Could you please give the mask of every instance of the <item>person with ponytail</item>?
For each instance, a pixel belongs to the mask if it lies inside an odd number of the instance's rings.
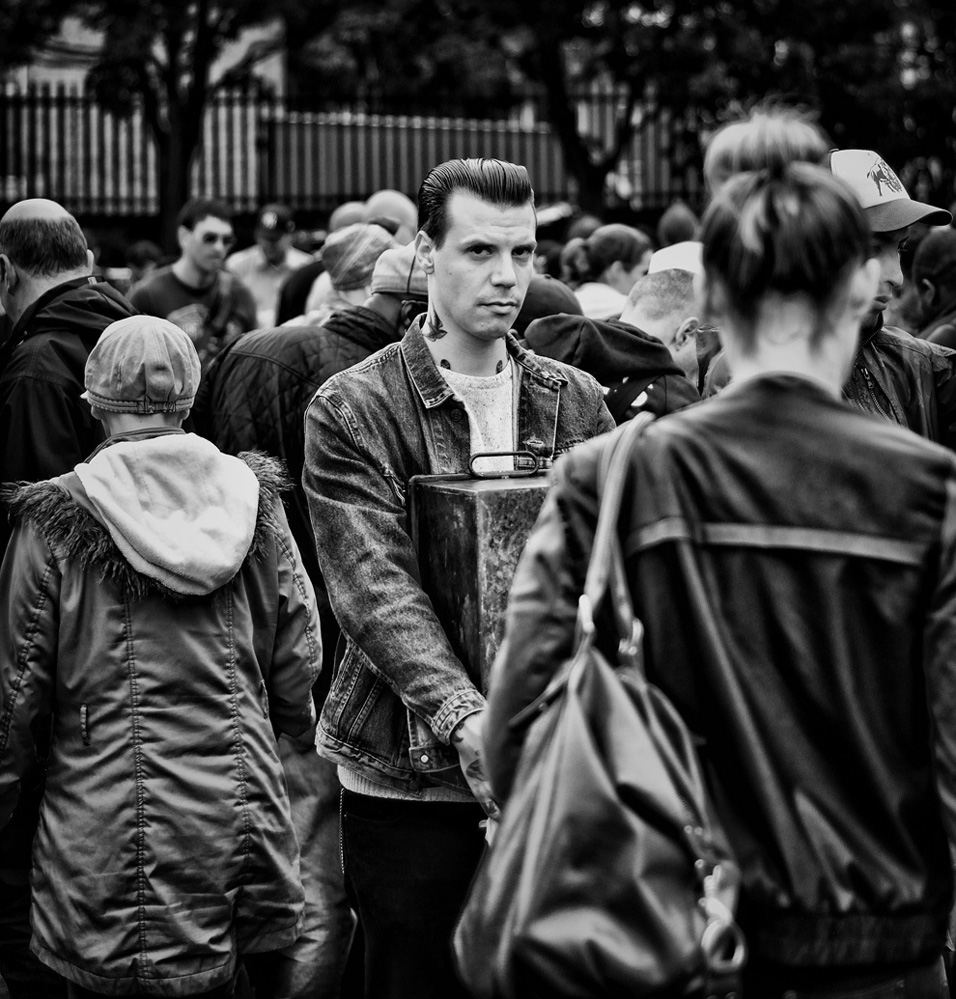
[[[647,236],[633,227],[621,224],[610,224],[599,227],[587,239],[568,242],[562,257],[562,277],[574,289],[584,316],[592,319],[611,320],[619,318],[625,306],[628,294],[637,280],[646,273],[653,247]]]
[[[949,846],[956,836],[956,458],[949,451],[887,421],[879,421],[843,403],[841,394],[879,278],[865,213],[850,188],[817,164],[779,164],[730,179],[717,192],[702,221],[703,275],[699,278],[700,318],[719,327],[734,380],[716,399],[660,418],[634,442],[619,523],[627,582],[636,615],[643,622],[646,677],[669,697],[697,738],[710,789],[743,875],[737,918],[750,947],[742,995],[771,999],[806,996],[941,999],[947,995],[942,958],[953,891]],[[509,722],[541,693],[572,649],[578,597],[583,588],[599,508],[598,471],[613,434],[579,446],[554,467],[554,484],[515,574],[502,648],[492,674],[484,733],[485,762],[506,818],[525,729]],[[607,605],[595,619],[601,649],[613,658],[617,631]]]

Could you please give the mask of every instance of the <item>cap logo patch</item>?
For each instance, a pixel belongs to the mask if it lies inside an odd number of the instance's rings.
[[[884,196],[883,187],[884,183],[891,194],[905,196],[905,191],[901,183],[893,171],[882,158],[878,158],[874,164],[867,173],[867,177],[876,185],[879,198]]]

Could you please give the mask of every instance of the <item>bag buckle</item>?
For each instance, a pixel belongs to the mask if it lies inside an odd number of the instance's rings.
[[[724,977],[738,975],[746,961],[747,953],[746,940],[731,911],[719,896],[719,888],[723,873],[721,865],[717,864],[703,880],[704,896],[701,902],[707,920],[701,940],[701,944],[705,965],[710,976]]]

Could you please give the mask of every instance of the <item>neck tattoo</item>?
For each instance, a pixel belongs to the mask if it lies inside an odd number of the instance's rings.
[[[504,368],[504,361],[499,360],[496,366],[496,374],[500,374]]]
[[[444,327],[440,318],[436,312],[430,311],[428,319],[428,332],[423,334],[428,340],[437,341],[446,335],[448,331]]]
[[[439,363],[441,368],[451,370],[451,366],[450,362],[446,359],[441,359]]]

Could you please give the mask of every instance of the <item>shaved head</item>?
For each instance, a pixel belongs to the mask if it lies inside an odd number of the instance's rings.
[[[51,200],[39,198],[22,200],[12,206],[3,216],[0,220],[1,224],[32,220],[43,221],[57,221],[74,218],[62,205]]]

